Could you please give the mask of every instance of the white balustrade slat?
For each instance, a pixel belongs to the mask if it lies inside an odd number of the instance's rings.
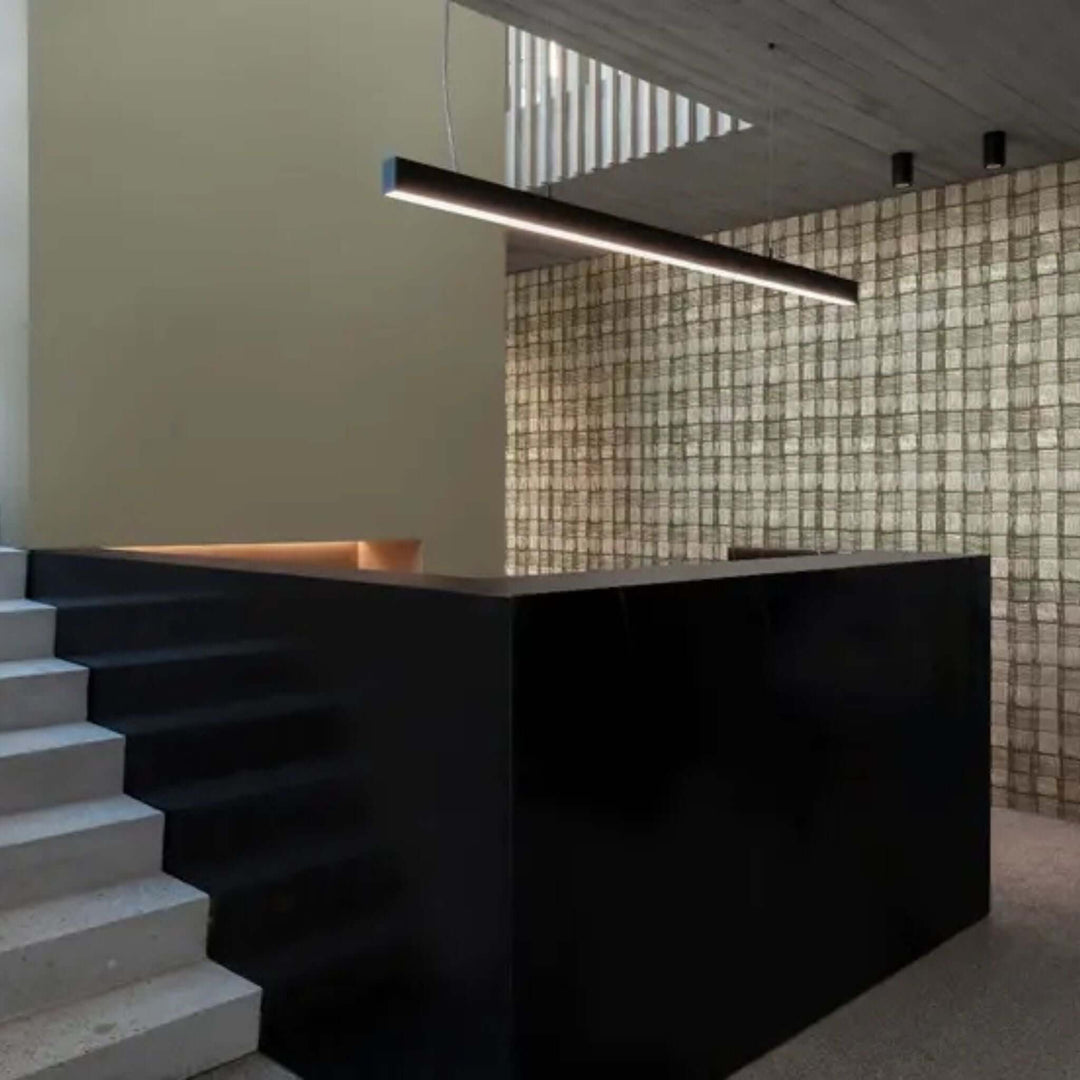
[[[564,157],[566,179],[579,175],[580,170],[579,142],[583,126],[580,56],[575,51],[567,49],[565,60],[565,84],[566,106]]]
[[[686,145],[690,139],[690,104],[689,99],[682,95],[676,95],[676,132],[675,145],[681,147]]]
[[[700,143],[710,136],[711,117],[711,110],[706,106],[701,104],[697,104],[693,111],[694,123],[694,129],[693,138],[694,142]]]
[[[536,167],[535,184],[539,186],[547,184],[550,178],[549,167],[548,148],[550,136],[548,106],[550,90],[550,73],[549,44],[546,39],[538,38],[536,53],[536,92],[537,96],[536,151]]]
[[[655,154],[665,151],[668,145],[668,93],[664,88],[654,87],[653,95],[654,99],[653,111],[654,115],[655,136],[653,145]]]
[[[585,173],[585,134],[586,130],[585,111],[586,102],[584,68],[580,54],[572,50],[568,52],[568,81],[571,88],[571,131],[569,136],[570,160],[570,176],[577,176]]]
[[[534,187],[533,156],[534,99],[533,88],[534,66],[533,55],[535,47],[535,40],[531,34],[524,34],[522,42],[521,66],[523,75],[522,86],[522,97],[523,103],[520,145],[519,187],[526,188]]]
[[[630,76],[629,81],[630,137],[629,158],[636,159],[642,156],[641,121],[641,99],[639,81],[636,77]]]
[[[509,27],[507,40],[508,116],[506,147],[506,165],[507,183],[512,187],[520,187],[520,179],[518,169],[518,148],[520,137],[520,54],[519,31],[513,27]]]
[[[630,76],[617,70],[614,73],[616,93],[615,113],[616,117],[616,144],[615,163],[621,164],[629,160],[631,155],[632,134],[631,113]]]
[[[564,79],[565,63],[565,48],[552,42],[551,98],[552,118],[551,130],[550,171],[550,182],[557,182],[565,177],[565,146],[567,122],[566,112],[567,108]]]
[[[610,151],[607,157],[607,164],[611,166],[620,163],[620,155],[623,142],[622,122],[623,118],[620,108],[622,97],[622,80],[619,70],[611,67],[608,73],[608,84],[610,88],[610,104],[609,109],[611,125],[610,134]]]
[[[639,158],[652,154],[654,145],[653,104],[653,89],[650,83],[639,79],[638,88],[638,107],[639,117],[638,132]]]
[[[556,43],[508,26],[507,35],[507,134],[506,171],[508,183],[519,188],[537,188],[602,168],[750,128],[751,124],[587,57]]]
[[[659,136],[658,112],[659,98],[658,89],[654,84],[644,84],[646,99],[647,125],[646,129],[645,150],[646,154],[653,154],[658,152]]]
[[[601,139],[602,123],[602,104],[598,62],[590,57],[588,64],[587,123],[587,148],[586,169],[590,172],[599,168],[602,155]]]
[[[600,64],[600,76],[602,99],[601,122],[601,148],[600,167],[609,167],[614,163],[616,146],[615,125],[615,89],[614,70],[608,65]]]

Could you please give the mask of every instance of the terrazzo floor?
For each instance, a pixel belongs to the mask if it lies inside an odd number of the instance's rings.
[[[998,808],[993,813],[993,911],[987,919],[736,1074],[737,1080],[1012,1080],[1080,1080],[1080,826]]]

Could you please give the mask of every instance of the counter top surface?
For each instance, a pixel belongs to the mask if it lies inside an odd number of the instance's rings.
[[[459,577],[421,573],[413,574],[358,570],[354,571],[167,555],[157,555],[101,549],[83,549],[65,554],[190,566],[257,574],[271,574],[507,598],[559,593],[647,587],[705,580],[814,573],[903,564],[989,558],[982,555],[967,555],[873,551],[676,564],[620,569],[547,574],[488,577]]]

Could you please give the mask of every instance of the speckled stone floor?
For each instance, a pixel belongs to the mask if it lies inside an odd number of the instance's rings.
[[[987,919],[737,1074],[737,1080],[1022,1080],[1080,1080],[1080,826],[1005,810],[993,811],[993,914]]]
[[[259,1054],[255,1054],[201,1075],[196,1080],[299,1080],[294,1074]]]

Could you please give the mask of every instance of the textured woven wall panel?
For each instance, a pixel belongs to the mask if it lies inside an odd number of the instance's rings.
[[[718,240],[860,279],[864,299],[857,310],[822,305],[616,256],[517,275],[508,281],[508,568],[513,572],[540,572],[722,558],[730,545],[831,549],[884,549],[990,553],[993,567],[993,783],[997,802],[1080,820],[1080,161],[734,230]]]

